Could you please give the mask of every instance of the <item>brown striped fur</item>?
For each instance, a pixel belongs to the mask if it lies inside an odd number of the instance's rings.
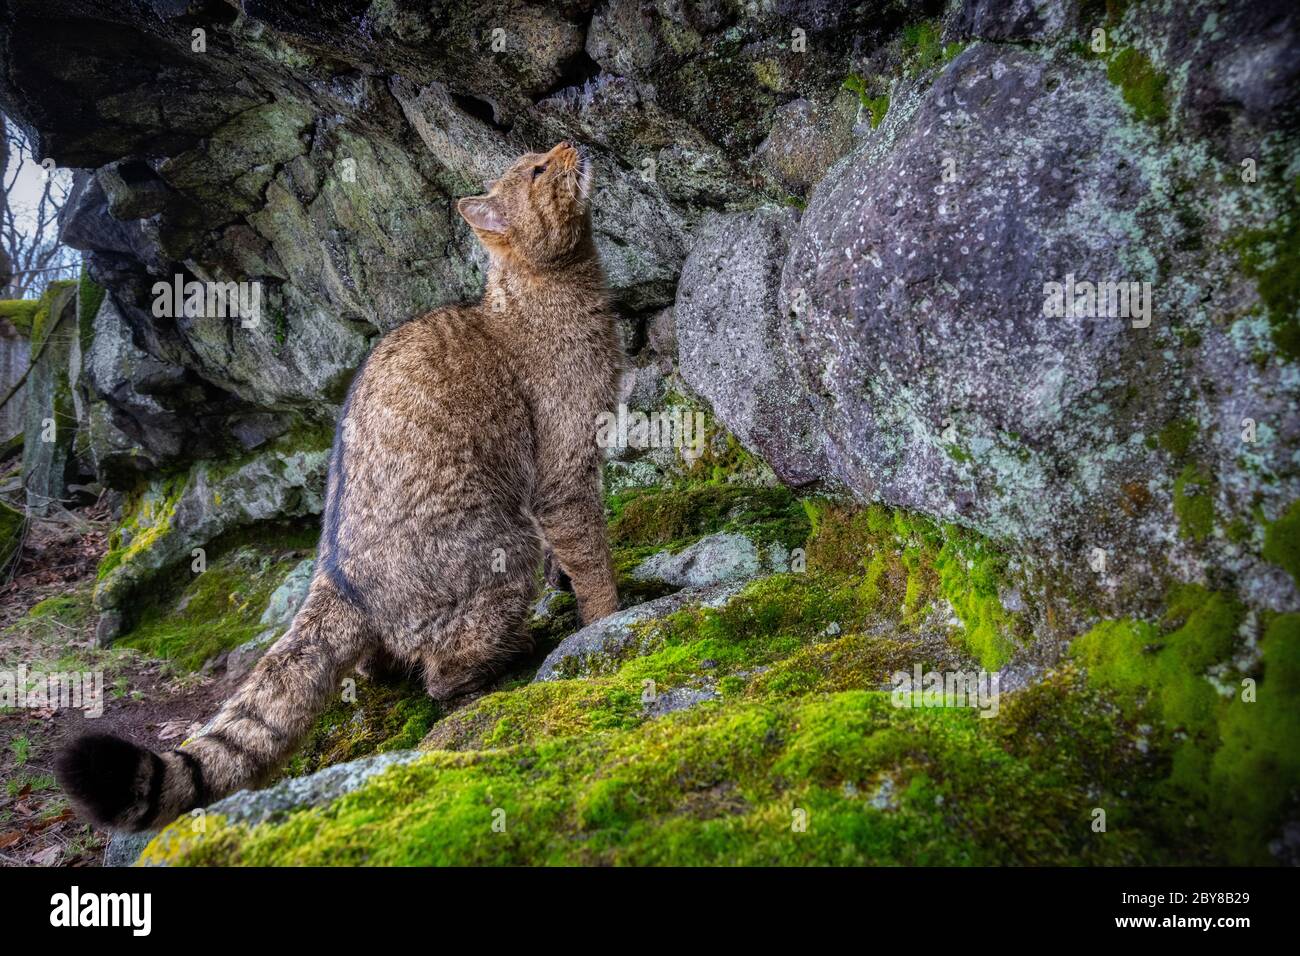
[[[460,200],[459,209],[491,255],[486,295],[479,304],[438,309],[398,327],[378,344],[354,381],[335,437],[322,538],[310,593],[289,630],[266,654],[204,735],[161,755],[108,736],[84,737],[60,755],[58,778],[79,809],[94,822],[113,829],[147,830],[242,787],[263,783],[294,750],[349,668],[391,662],[422,670],[429,694],[441,700],[475,689],[532,644],[526,628],[544,540],[572,581],[584,622],[612,613],[618,606],[600,500],[596,415],[613,404],[618,351],[602,273],[590,232],[590,163],[578,148],[562,142],[547,154],[526,154],[483,196]]]

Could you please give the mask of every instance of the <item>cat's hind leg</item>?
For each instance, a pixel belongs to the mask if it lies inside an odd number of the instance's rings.
[[[482,590],[460,608],[454,616],[444,624],[438,637],[421,654],[426,690],[435,700],[446,700],[480,689],[498,675],[512,662],[533,649],[534,642],[527,625],[534,594],[533,582],[525,579]]]

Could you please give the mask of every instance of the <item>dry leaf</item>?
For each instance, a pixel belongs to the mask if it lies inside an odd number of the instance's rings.
[[[49,847],[35,854],[30,858],[30,862],[36,865],[45,866],[52,866],[56,864],[61,854],[61,847],[56,844]]]

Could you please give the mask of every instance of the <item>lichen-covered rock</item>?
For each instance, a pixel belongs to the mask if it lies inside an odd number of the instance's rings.
[[[77,338],[75,282],[52,283],[42,297],[35,313],[31,336],[32,363],[24,389],[26,403],[22,467],[27,513],[38,516],[44,515],[65,500],[69,470],[75,468],[72,456],[77,420],[70,379],[70,362]]]
[[[270,596],[259,623],[266,629],[259,635],[240,645],[230,652],[225,661],[225,676],[227,680],[235,680],[250,671],[260,657],[288,627],[306,597],[310,584],[315,563],[314,559],[304,559],[286,576],[281,584]]]
[[[486,259],[452,207],[519,152],[571,137],[588,145],[599,174],[593,214],[630,362],[623,402],[637,414],[668,410],[705,416],[699,447],[611,447],[606,472],[611,544],[624,612],[579,629],[571,595],[554,593],[531,623],[539,652],[448,714],[409,687],[378,688],[362,707],[331,706],[287,771],[295,776],[387,747],[428,751],[342,789],[283,786],[269,818],[246,793],[204,833],[179,820],[151,850],[157,863],[1265,863],[1295,859],[1297,579],[1300,311],[1296,290],[1300,22],[1289,4],[964,0],[954,3],[496,3],[488,32],[480,5],[245,0],[232,18],[220,4],[46,2],[16,5],[0,26],[0,99],[43,156],[81,168],[62,226],[109,295],[67,355],[77,434],[67,460],[129,493],[103,569],[100,631],[192,670],[254,656],[294,603],[270,599],[310,546],[311,528],[291,550],[267,519],[316,512],[327,435],[352,372],[377,335],[428,307],[477,295]],[[157,314],[153,284],[174,278],[258,283],[264,314],[249,327],[219,316]],[[916,668],[997,676],[1005,693],[997,712],[892,698],[890,684]],[[1111,280],[1140,283],[1138,311],[1056,314],[1052,290]],[[792,496],[786,484],[848,485],[859,503]],[[1106,836],[1087,826],[1097,805],[1125,822]],[[734,583],[662,597],[665,589],[734,575]],[[196,546],[213,552],[205,573],[187,570]]]
[[[704,537],[677,552],[665,551],[648,557],[632,570],[632,576],[642,580],[656,580],[678,587],[704,587],[753,578],[761,573],[788,570],[789,552],[779,542],[763,549],[747,535],[736,533],[719,533]]]
[[[239,791],[211,805],[200,822],[192,822],[192,834],[201,835],[208,825],[246,824],[253,825],[279,819],[290,813],[325,804],[359,788],[367,781],[392,767],[410,763],[422,755],[412,750],[372,755],[353,762],[331,766],[304,777],[291,778],[264,789]],[[142,848],[137,862],[144,866],[165,864],[173,848],[170,843],[178,836],[174,825]],[[122,847],[120,860],[132,847]]]
[[[285,447],[270,449],[237,462],[220,465],[200,461],[189,473],[166,481],[154,481],[134,496],[123,521],[110,538],[110,549],[101,563],[95,595],[95,607],[104,615],[119,611],[138,588],[161,571],[181,563],[190,564],[194,550],[218,539],[222,534],[260,522],[321,513],[328,453],[324,447],[307,445],[296,450],[287,443]],[[111,635],[98,635],[102,641]]]
[[[534,682],[564,679],[591,672],[593,668],[607,667],[612,662],[634,652],[641,634],[636,625],[664,617],[680,609],[693,606],[714,607],[722,606],[742,588],[735,582],[703,588],[689,588],[616,613],[588,625],[564,640],[544,661],[534,677]]]
[[[756,151],[756,157],[791,191],[802,196],[820,181],[831,166],[851,149],[859,104],[858,98],[845,89],[828,103],[816,104],[801,98],[783,105],[776,110],[771,131]]]
[[[758,209],[750,213],[706,219],[683,270],[673,313],[681,378],[704,397],[733,434],[747,447],[767,461],[782,480],[793,485],[806,484],[829,473],[819,421],[797,375],[791,367],[779,329],[781,321],[777,302],[782,263],[800,217],[795,209]]]

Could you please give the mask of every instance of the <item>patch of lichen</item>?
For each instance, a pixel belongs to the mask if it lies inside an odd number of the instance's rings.
[[[973,709],[892,707],[889,694],[868,689],[796,698],[737,698],[639,723],[469,752],[437,751],[412,764],[395,766],[340,800],[255,827],[224,823],[197,837],[187,821],[175,824],[152,844],[145,860],[193,865],[582,863],[587,864],[967,864],[1155,861],[1163,857],[1125,817],[1119,787],[1131,780],[1135,752],[1115,716],[1058,693],[1039,695],[1005,714],[1005,722],[981,719]],[[1039,731],[1067,725],[1073,733],[1069,749],[1043,747]],[[1100,802],[1113,808],[1109,834],[1093,834],[1088,812]]]
[[[194,670],[221,651],[232,649],[259,635],[263,629],[260,620],[270,596],[304,555],[298,550],[264,550],[246,545],[213,551],[204,570],[173,581],[160,582],[158,591],[141,599],[134,624],[116,643],[171,661],[184,670]]]
[[[174,474],[153,482],[153,488],[143,482],[127,493],[123,502],[120,521],[108,535],[108,547],[97,568],[97,580],[103,581],[120,566],[146,551],[169,531],[171,519],[188,482],[188,474]]]

